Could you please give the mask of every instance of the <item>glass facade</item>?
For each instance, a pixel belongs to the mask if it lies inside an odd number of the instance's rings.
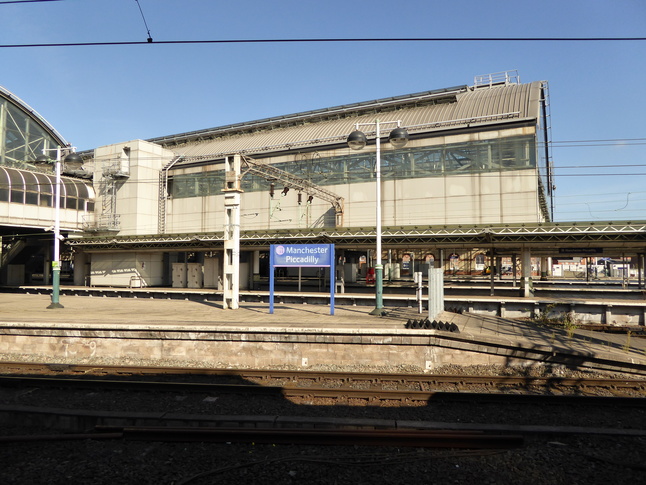
[[[0,96],[0,165],[21,168],[28,168],[33,160],[42,153],[43,148],[49,149],[54,148],[59,144],[34,118],[7,99]]]
[[[536,167],[536,144],[534,136],[529,135],[462,143],[450,144],[382,151],[381,164],[382,179],[404,179],[437,177],[452,175],[527,169]],[[375,154],[358,152],[349,155],[336,157],[314,157],[297,161],[272,164],[276,167],[321,186],[369,182],[375,178]],[[199,174],[175,175],[170,179],[169,190],[173,198],[181,198],[219,195],[224,185],[224,170],[218,170]],[[243,178],[241,187],[246,192],[268,190],[268,183],[264,178],[252,175],[248,175]]]
[[[43,153],[43,149],[52,150],[63,143],[55,138],[26,107],[12,99],[12,94],[0,88],[0,202],[7,202],[45,207],[55,207],[55,179],[53,173],[54,163],[34,165],[34,160]],[[61,189],[60,208],[84,211],[94,211],[94,194],[84,181],[63,177],[61,181]],[[50,151],[50,156],[54,156]]]

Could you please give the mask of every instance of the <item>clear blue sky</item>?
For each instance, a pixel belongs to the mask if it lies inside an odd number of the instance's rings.
[[[548,80],[550,88],[556,186],[556,220],[646,220],[646,42],[451,42],[162,45],[0,48],[0,84],[32,106],[79,150],[140,138],[144,139],[332,106],[472,83],[475,75],[517,69],[522,82]],[[642,0],[477,1],[393,0],[236,0],[139,0],[154,41],[185,40],[301,38],[460,37],[646,37],[646,2]],[[148,35],[136,0],[62,0],[45,2],[0,5],[0,45],[19,44],[145,41]]]

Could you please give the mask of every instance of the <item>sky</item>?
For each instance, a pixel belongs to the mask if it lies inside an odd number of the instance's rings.
[[[34,108],[69,142],[80,150],[136,139],[146,139],[340,105],[473,83],[474,76],[516,69],[522,82],[549,81],[552,152],[556,188],[554,200],[555,221],[646,221],[646,41],[487,41],[167,44],[155,44],[161,41],[231,40],[248,39],[419,38],[519,38],[646,37],[646,1],[640,0],[443,1],[429,0],[235,0],[65,0],[0,2],[0,84]],[[34,47],[7,47],[15,45],[93,43],[101,42],[143,42],[139,45]]]

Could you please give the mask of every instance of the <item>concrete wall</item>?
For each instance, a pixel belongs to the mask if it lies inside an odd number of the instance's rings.
[[[93,181],[97,196],[95,211],[97,220],[103,215],[117,214],[121,223],[117,234],[121,236],[130,235],[153,234],[158,233],[159,195],[159,176],[161,169],[174,157],[174,153],[157,145],[139,139],[127,142],[96,148],[92,169],[94,173]],[[112,211],[108,209],[112,188],[116,188],[116,209]],[[106,172],[113,174],[106,177]]]
[[[90,285],[97,286],[137,287],[154,286],[159,286],[163,284],[163,255],[159,253],[135,253],[121,252],[119,253],[97,253],[91,254],[90,278]]]
[[[55,218],[55,208],[24,204],[20,203],[0,202],[0,225],[23,226],[44,228],[53,227]],[[60,213],[61,230],[69,230],[82,231],[83,217],[88,212],[61,208]]]
[[[539,352],[521,352],[517,350],[466,341],[444,340],[432,331],[403,331],[384,334],[362,334],[348,335],[346,331],[325,333],[257,332],[241,330],[217,331],[210,327],[194,327],[190,329],[174,329],[170,331],[149,328],[145,330],[107,329],[76,329],[65,331],[46,329],[5,329],[0,335],[0,352],[30,354],[80,362],[101,362],[102,358],[113,362],[116,358],[125,364],[130,361],[155,363],[159,361],[221,366],[260,368],[287,366],[305,368],[323,365],[352,368],[359,366],[363,369],[396,366],[417,367],[420,371],[457,363],[461,365],[516,365],[526,357],[542,358]]]

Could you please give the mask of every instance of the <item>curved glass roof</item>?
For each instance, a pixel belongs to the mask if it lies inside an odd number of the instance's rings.
[[[8,202],[20,204],[36,205],[46,207],[55,207],[55,176],[53,175],[0,166],[0,202]],[[84,211],[93,211],[94,190],[85,181],[68,177],[61,177],[61,187],[60,194],[61,202],[60,207],[64,209],[72,209]]]
[[[65,140],[50,124],[28,105],[6,89],[0,87],[0,165],[21,168],[33,168],[31,164],[37,156],[42,154],[42,149],[50,149],[68,145]]]

